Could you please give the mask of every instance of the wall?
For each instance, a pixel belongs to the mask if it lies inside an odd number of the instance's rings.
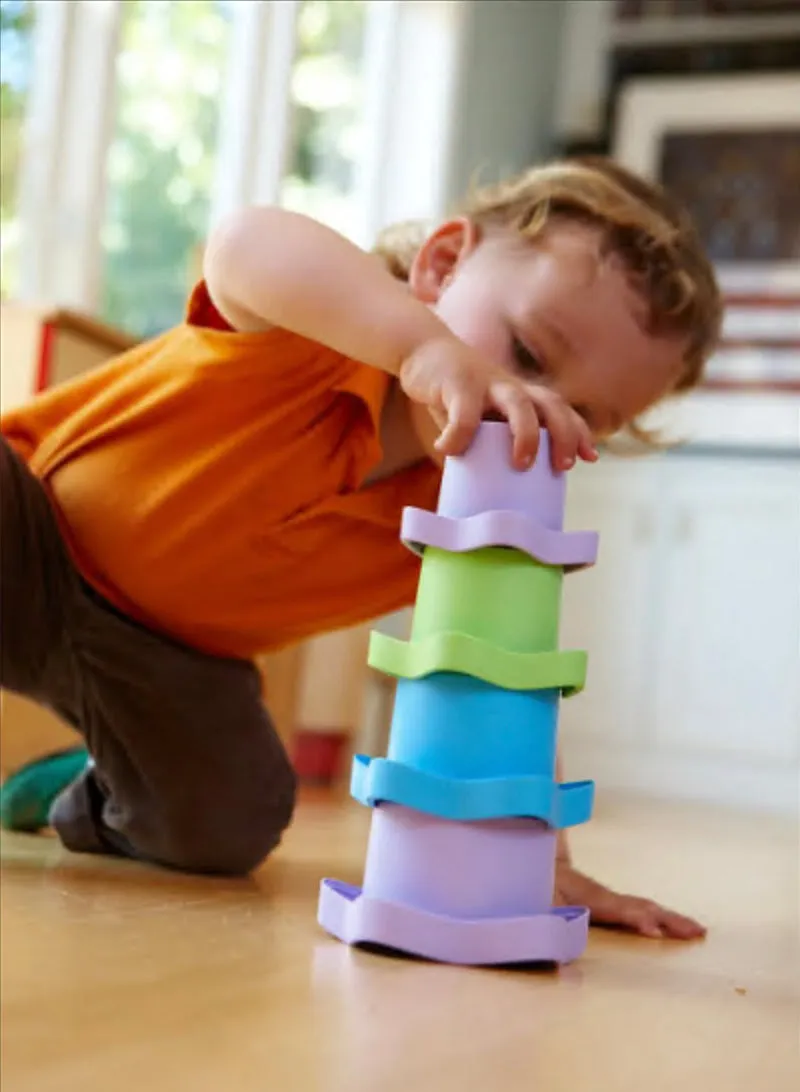
[[[565,142],[594,141],[602,132],[608,77],[608,63],[613,17],[613,0],[564,0],[564,21],[562,50],[558,70],[555,101],[555,129],[558,137]]]
[[[467,6],[469,16],[464,40],[446,194],[450,201],[460,196],[477,170],[487,178],[501,177],[548,155],[552,143],[555,93],[566,7],[564,0],[473,0]]]

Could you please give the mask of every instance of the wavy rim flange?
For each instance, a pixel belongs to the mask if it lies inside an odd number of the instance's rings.
[[[536,523],[524,513],[511,510],[488,511],[467,517],[455,518],[418,508],[406,507],[403,512],[400,536],[404,544],[415,553],[422,554],[427,546],[454,553],[464,553],[487,547],[506,547],[516,549],[545,565],[561,567],[570,572],[595,565],[600,537],[595,532],[567,532],[554,530]]]
[[[373,758],[358,754],[353,761],[350,790],[353,797],[364,806],[374,807],[382,802],[398,804],[420,812],[452,820],[470,822],[490,819],[524,817],[543,821],[552,829],[563,829],[586,823],[591,817],[595,785],[590,781],[559,784],[551,778],[536,776],[478,779],[447,778],[383,758]]]
[[[531,653],[518,653],[502,649],[480,639],[457,632],[448,632],[433,634],[419,641],[405,642],[374,630],[371,635],[368,656],[368,665],[390,676],[414,679],[445,671],[468,675],[505,689],[516,690],[559,689],[566,698],[580,692],[585,685],[587,652],[574,650]]]
[[[588,940],[589,910],[584,907],[556,907],[545,913],[515,918],[456,919],[434,914],[409,906],[368,897],[359,888],[326,877],[321,883],[317,922],[331,935],[350,945],[371,943],[443,963],[466,965],[501,965],[537,962],[563,964],[571,962],[583,953]]]

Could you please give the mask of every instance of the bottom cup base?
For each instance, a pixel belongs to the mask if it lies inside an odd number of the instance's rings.
[[[331,879],[324,879],[321,884],[318,917],[319,924],[333,936],[350,945],[374,944],[439,962],[467,965],[492,965],[536,962],[566,964],[578,958],[585,949],[588,937],[589,911],[583,907],[556,907],[545,913],[523,917],[503,918],[459,919],[434,914],[409,906],[368,897],[359,888]]]

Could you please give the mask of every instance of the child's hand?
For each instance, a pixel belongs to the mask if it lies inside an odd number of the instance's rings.
[[[593,462],[597,457],[591,433],[585,421],[552,390],[525,382],[503,367],[493,365],[455,337],[444,337],[427,342],[405,359],[399,372],[401,386],[410,399],[427,406],[441,431],[435,447],[444,455],[461,455],[469,446],[484,414],[491,411],[499,412],[508,420],[514,438],[513,455],[515,465],[522,470],[532,464],[538,449],[540,425],[547,428],[551,438],[551,459],[555,470],[568,470],[579,457]]]
[[[556,902],[560,905],[580,905],[589,907],[592,924],[629,930],[649,938],[690,940],[704,937],[707,929],[696,921],[665,908],[654,902],[634,896],[618,894],[577,871],[568,863],[558,862],[556,873]]]

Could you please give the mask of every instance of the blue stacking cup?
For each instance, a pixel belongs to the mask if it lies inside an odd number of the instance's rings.
[[[558,690],[515,691],[499,688],[476,678],[455,673],[436,673],[422,679],[402,680],[398,683],[387,759],[436,776],[454,779],[477,779],[537,776],[553,778],[555,769],[559,694]]]

